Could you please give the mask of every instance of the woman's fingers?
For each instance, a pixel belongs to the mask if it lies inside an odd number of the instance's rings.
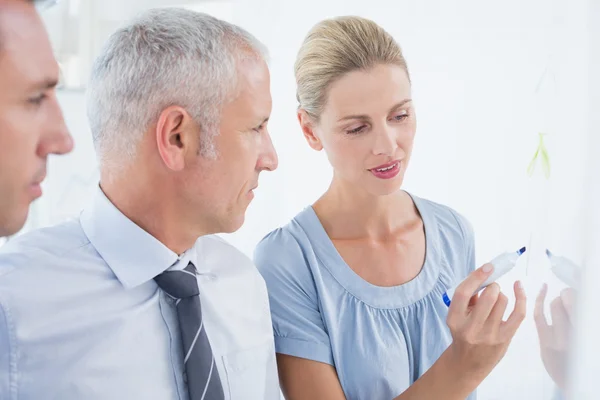
[[[485,325],[491,313],[498,301],[500,294],[500,286],[496,283],[492,283],[484,289],[480,295],[476,305],[472,310],[470,315],[471,323],[481,328]]]
[[[555,340],[554,346],[559,349],[563,349],[566,348],[568,340],[568,335],[570,324],[567,312],[560,297],[553,300],[550,306],[552,321],[552,328],[553,336]]]
[[[485,264],[485,265],[472,272],[456,289],[453,295],[451,304],[449,308],[448,321],[449,326],[457,327],[466,316],[470,314],[475,303],[479,303],[480,299],[473,299],[473,297],[481,286],[491,274],[493,270],[493,265],[489,264]]]
[[[497,331],[502,323],[503,319],[508,303],[508,297],[502,293],[499,293],[498,298],[490,314],[486,323],[488,329],[492,329],[493,331]]]
[[[516,281],[513,288],[516,300],[513,310],[507,321],[502,323],[501,330],[500,334],[507,338],[512,338],[515,334],[518,329],[525,318],[526,314],[526,295],[520,281]]]

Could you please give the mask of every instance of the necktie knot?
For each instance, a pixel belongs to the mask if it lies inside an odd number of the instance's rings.
[[[172,297],[179,299],[187,298],[199,295],[199,290],[196,278],[196,268],[191,261],[183,270],[176,270],[166,271],[154,278],[155,281],[162,290]]]

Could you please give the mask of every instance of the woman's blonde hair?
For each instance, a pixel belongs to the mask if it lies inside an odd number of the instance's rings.
[[[325,20],[320,22],[312,28],[306,37],[298,53],[295,65],[295,73],[297,88],[297,99],[299,103],[299,108],[303,109],[313,118],[318,121],[327,101],[328,90],[332,83],[347,73],[356,70],[367,70],[379,64],[392,64],[400,66],[405,69],[408,75],[408,68],[400,47],[390,34],[374,22],[368,19],[354,16],[345,16]]]

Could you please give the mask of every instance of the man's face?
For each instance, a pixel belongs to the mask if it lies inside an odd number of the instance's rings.
[[[239,92],[237,97],[223,107],[219,130],[219,134],[215,139],[217,154],[216,160],[199,156],[193,168],[196,175],[194,179],[188,180],[197,210],[210,217],[211,221],[205,221],[212,231],[230,233],[240,228],[244,220],[246,209],[254,197],[253,190],[257,187],[259,174],[265,170],[273,171],[277,168],[278,160],[267,127],[272,105],[270,90],[270,77],[266,62],[254,60],[244,60],[239,67]]]
[[[40,185],[46,174],[46,162],[49,154],[65,154],[73,148],[72,140],[68,133],[56,98],[55,89],[59,74],[58,65],[53,55],[47,34],[34,6],[28,2],[20,0],[0,0],[0,236],[6,236],[17,232],[23,225],[26,220],[30,203],[41,195]]]

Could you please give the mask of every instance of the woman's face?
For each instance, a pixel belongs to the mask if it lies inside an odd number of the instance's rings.
[[[369,70],[350,72],[334,82],[330,87],[324,110],[318,123],[312,124],[304,111],[299,111],[299,118],[305,135],[311,147],[317,150],[325,149],[329,160],[333,167],[335,178],[376,196],[387,195],[400,189],[411,154],[416,128],[415,114],[411,98],[411,87],[407,73],[402,67],[394,65],[378,65]]]

